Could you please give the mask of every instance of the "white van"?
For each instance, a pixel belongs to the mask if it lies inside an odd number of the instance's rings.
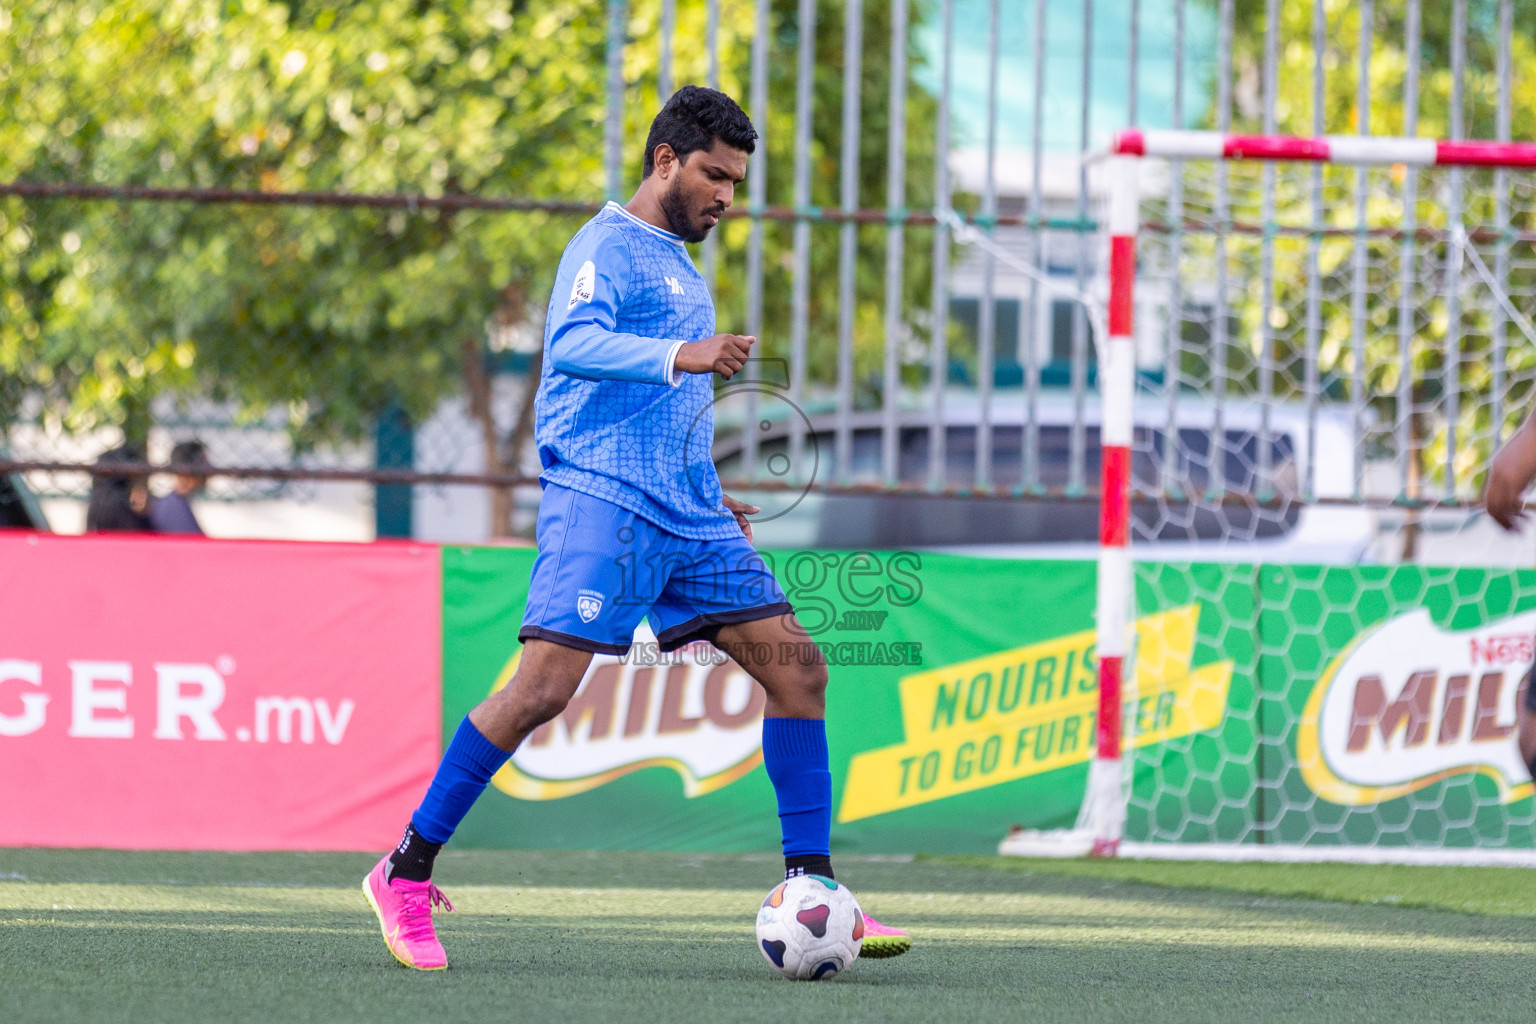
[[[715,460],[728,492],[765,509],[754,530],[758,544],[772,547],[925,548],[1022,557],[1092,557],[1098,546],[1098,499],[1069,495],[1072,395],[1057,391],[1042,392],[1037,406],[1039,495],[1021,495],[1025,400],[1021,389],[993,391],[991,484],[1019,497],[972,497],[981,407],[974,391],[945,394],[945,493],[881,493],[881,412],[862,412],[852,415],[850,472],[845,480],[834,479],[835,414],[819,411],[801,417],[787,403],[759,402],[757,480],[773,480],[787,463],[790,429],[804,432],[804,460],[817,485],[837,483],[870,488],[870,493],[767,490],[739,485],[745,475],[740,420],[723,410],[716,427]],[[1214,406],[1208,399],[1181,395],[1172,464],[1164,474],[1166,399],[1151,395],[1136,401],[1132,473],[1133,492],[1151,496],[1132,501],[1132,545],[1155,547],[1157,558],[1343,564],[1367,560],[1375,534],[1372,513],[1363,507],[1305,503],[1307,413],[1302,406],[1271,406],[1268,472],[1260,479],[1260,407],[1249,400],[1226,405],[1219,453],[1226,497],[1211,498]],[[1357,459],[1348,409],[1325,405],[1317,414],[1314,492],[1321,499],[1347,498],[1353,490]],[[929,480],[930,411],[907,405],[899,414],[898,466],[901,486],[922,489]],[[1097,492],[1100,468],[1098,395],[1090,393],[1084,407],[1082,480],[1087,491]]]

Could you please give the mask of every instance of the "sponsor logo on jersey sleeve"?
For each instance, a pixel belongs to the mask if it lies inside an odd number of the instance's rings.
[[[593,299],[595,279],[595,266],[591,260],[587,260],[581,266],[576,276],[567,308],[568,310],[580,303],[589,302]]]

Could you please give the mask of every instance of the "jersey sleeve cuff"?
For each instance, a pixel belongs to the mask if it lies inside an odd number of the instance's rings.
[[[680,386],[683,380],[684,375],[683,371],[677,370],[675,366],[678,353],[684,342],[676,340],[668,351],[665,361],[665,377],[667,382],[674,387]]]

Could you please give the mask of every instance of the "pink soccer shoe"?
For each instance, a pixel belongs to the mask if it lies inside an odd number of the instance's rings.
[[[888,958],[902,955],[910,949],[912,944],[911,936],[906,932],[883,925],[865,913],[863,916],[864,934],[859,958]]]
[[[451,912],[454,908],[444,894],[429,881],[419,882],[397,878],[385,881],[390,856],[386,855],[361,883],[364,894],[379,920],[384,939],[391,954],[403,965],[420,970],[442,970],[447,967],[446,954],[436,936],[432,917],[433,907],[440,906]]]

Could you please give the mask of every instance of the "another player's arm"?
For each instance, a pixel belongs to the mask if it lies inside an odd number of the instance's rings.
[[[1516,531],[1524,517],[1523,494],[1536,478],[1536,412],[1533,413],[1497,453],[1491,463],[1487,480],[1484,498],[1485,507],[1491,518],[1506,530]]]
[[[1536,715],[1530,705],[1530,700],[1526,695],[1527,691],[1523,691],[1520,696],[1520,704],[1517,710],[1517,745],[1523,762],[1534,780],[1536,780]]]

